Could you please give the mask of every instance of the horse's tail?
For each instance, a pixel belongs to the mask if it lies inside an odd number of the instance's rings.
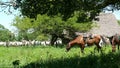
[[[107,37],[109,40],[111,45],[112,43],[113,36],[109,37]]]
[[[104,44],[105,43],[106,44],[107,43],[104,37],[102,35],[101,38]]]

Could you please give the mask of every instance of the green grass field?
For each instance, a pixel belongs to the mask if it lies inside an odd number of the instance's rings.
[[[65,47],[59,48],[61,47],[55,47],[47,46],[45,47],[41,46],[37,46],[35,47],[7,47],[9,48],[5,47],[0,47],[0,68],[15,68],[13,67],[20,68],[120,68],[120,51],[118,51],[114,53],[111,52],[111,48],[110,46],[104,47],[103,47],[102,51],[103,49],[103,54],[97,52],[97,50],[94,54],[94,47],[86,47],[84,51],[85,53],[86,54],[81,54],[80,50],[81,49],[77,47],[73,47],[69,52],[65,52]],[[16,62],[15,61],[18,60],[19,60],[18,66]],[[13,66],[14,61],[15,62],[15,63]]]

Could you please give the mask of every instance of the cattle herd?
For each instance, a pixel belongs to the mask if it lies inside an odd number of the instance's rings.
[[[49,40],[45,41],[40,41],[34,40],[30,41],[32,40],[26,41],[28,40],[23,40],[21,41],[10,41],[2,42],[1,40],[0,45],[1,46],[32,46],[41,45],[45,46],[50,45],[50,41]],[[54,44],[62,44],[62,41],[61,40],[57,40]]]

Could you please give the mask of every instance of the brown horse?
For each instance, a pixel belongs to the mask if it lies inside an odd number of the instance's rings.
[[[80,35],[73,40],[69,42],[66,48],[67,51],[69,51],[71,47],[75,45],[76,44],[78,44],[80,46],[82,54],[85,47],[85,43],[84,39],[82,35]]]
[[[116,34],[110,37],[109,38],[110,41],[112,46],[112,52],[115,52],[116,50],[116,45],[118,45],[118,49],[119,51],[120,41],[120,34]]]
[[[66,48],[67,51],[69,51],[71,47],[75,45],[76,44],[78,44],[80,46],[82,54],[84,51],[85,45],[90,46],[94,45],[94,43],[97,47],[99,52],[100,48],[101,50],[102,43],[102,39],[103,39],[101,35],[92,35],[92,39],[90,36],[86,37],[84,37],[81,35],[80,35],[73,40],[69,42]]]

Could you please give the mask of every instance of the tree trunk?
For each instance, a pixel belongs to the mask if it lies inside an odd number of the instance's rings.
[[[55,41],[57,40],[58,36],[54,34],[53,34],[50,42],[51,46],[53,46]]]

